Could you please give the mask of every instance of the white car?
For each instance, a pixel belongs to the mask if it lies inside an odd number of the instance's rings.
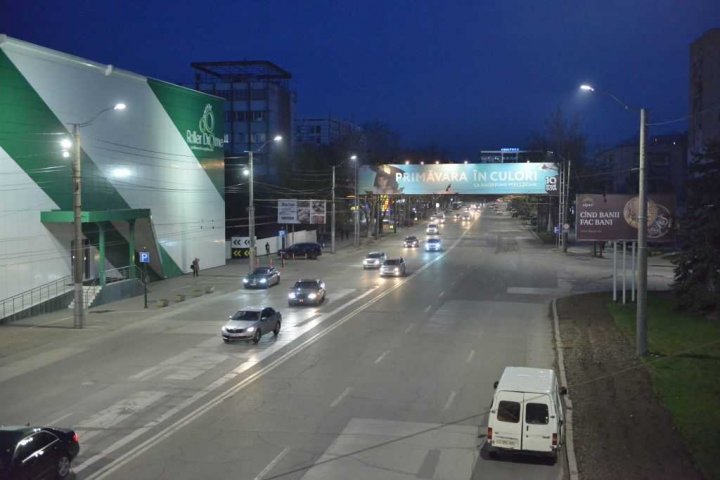
[[[425,241],[425,251],[441,251],[442,249],[442,244],[440,239],[438,238],[431,238]]]
[[[363,261],[362,266],[363,264],[363,269],[379,269],[383,263],[387,258],[386,254],[383,252],[370,252]]]
[[[426,234],[431,235],[435,235],[439,233],[439,228],[437,224],[432,223],[427,226],[426,230]]]

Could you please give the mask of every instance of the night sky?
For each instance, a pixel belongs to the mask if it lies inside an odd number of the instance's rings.
[[[688,45],[709,28],[720,27],[720,0],[658,0],[552,1],[546,0],[342,1],[152,1],[148,2],[85,0],[81,1],[0,0],[0,33],[160,79],[180,83],[192,82],[191,61],[270,59],[293,74],[292,87],[297,93],[296,116],[335,116],[360,122],[383,121],[400,134],[403,146],[413,148],[435,145],[458,158],[476,159],[479,150],[524,146],[533,133],[541,131],[546,118],[559,106],[570,116],[579,114],[592,148],[636,136],[638,115],[625,111],[606,97],[578,93],[577,86],[584,81],[613,93],[631,105],[647,107],[651,123],[684,117],[688,111]],[[687,130],[687,120],[651,129],[651,133]]]

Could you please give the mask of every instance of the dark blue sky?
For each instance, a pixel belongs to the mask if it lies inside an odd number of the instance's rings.
[[[191,61],[268,59],[293,73],[293,87],[297,94],[296,116],[334,115],[360,122],[383,120],[400,133],[403,146],[418,147],[434,144],[459,157],[476,158],[478,150],[524,145],[532,133],[542,130],[545,119],[559,106],[571,116],[578,112],[592,145],[607,145],[637,134],[638,115],[626,112],[606,97],[579,95],[576,86],[587,81],[624,99],[627,103],[648,108],[653,122],[683,117],[688,111],[688,45],[710,27],[720,27],[720,0],[604,0],[393,1],[293,0],[221,1],[52,1],[0,0],[0,33],[168,81],[187,82],[192,80]],[[650,133],[687,130],[686,120],[654,130]]]

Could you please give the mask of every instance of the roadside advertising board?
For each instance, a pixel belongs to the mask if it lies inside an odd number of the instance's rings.
[[[287,199],[278,199],[277,219],[277,223],[282,224],[326,224],[326,204],[325,200],[309,200]]]

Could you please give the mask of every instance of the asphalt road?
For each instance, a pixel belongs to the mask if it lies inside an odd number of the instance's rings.
[[[240,290],[237,275],[202,276],[219,288],[215,294],[191,299],[161,312],[114,312],[141,317],[137,321],[102,335],[73,335],[67,342],[0,364],[1,423],[46,423],[74,426],[80,434],[81,454],[74,464],[76,478],[149,479],[237,478],[242,479],[382,479],[557,478],[565,478],[564,456],[554,465],[523,458],[489,460],[480,454],[492,385],[506,365],[552,367],[554,362],[548,300],[583,283],[582,278],[547,247],[542,247],[517,220],[487,211],[467,226],[449,220],[442,230],[445,251],[438,253],[401,249],[399,237],[382,240],[374,248],[406,259],[409,274],[404,278],[379,278],[377,271],[363,271],[360,264],[365,252],[348,250],[313,261],[289,263],[279,287],[258,291]],[[258,345],[241,342],[223,345],[218,332],[228,315],[241,306],[262,304],[277,307],[284,316],[280,336],[266,335]],[[328,301],[320,307],[287,307],[287,290],[296,277],[321,277],[328,285]]]

